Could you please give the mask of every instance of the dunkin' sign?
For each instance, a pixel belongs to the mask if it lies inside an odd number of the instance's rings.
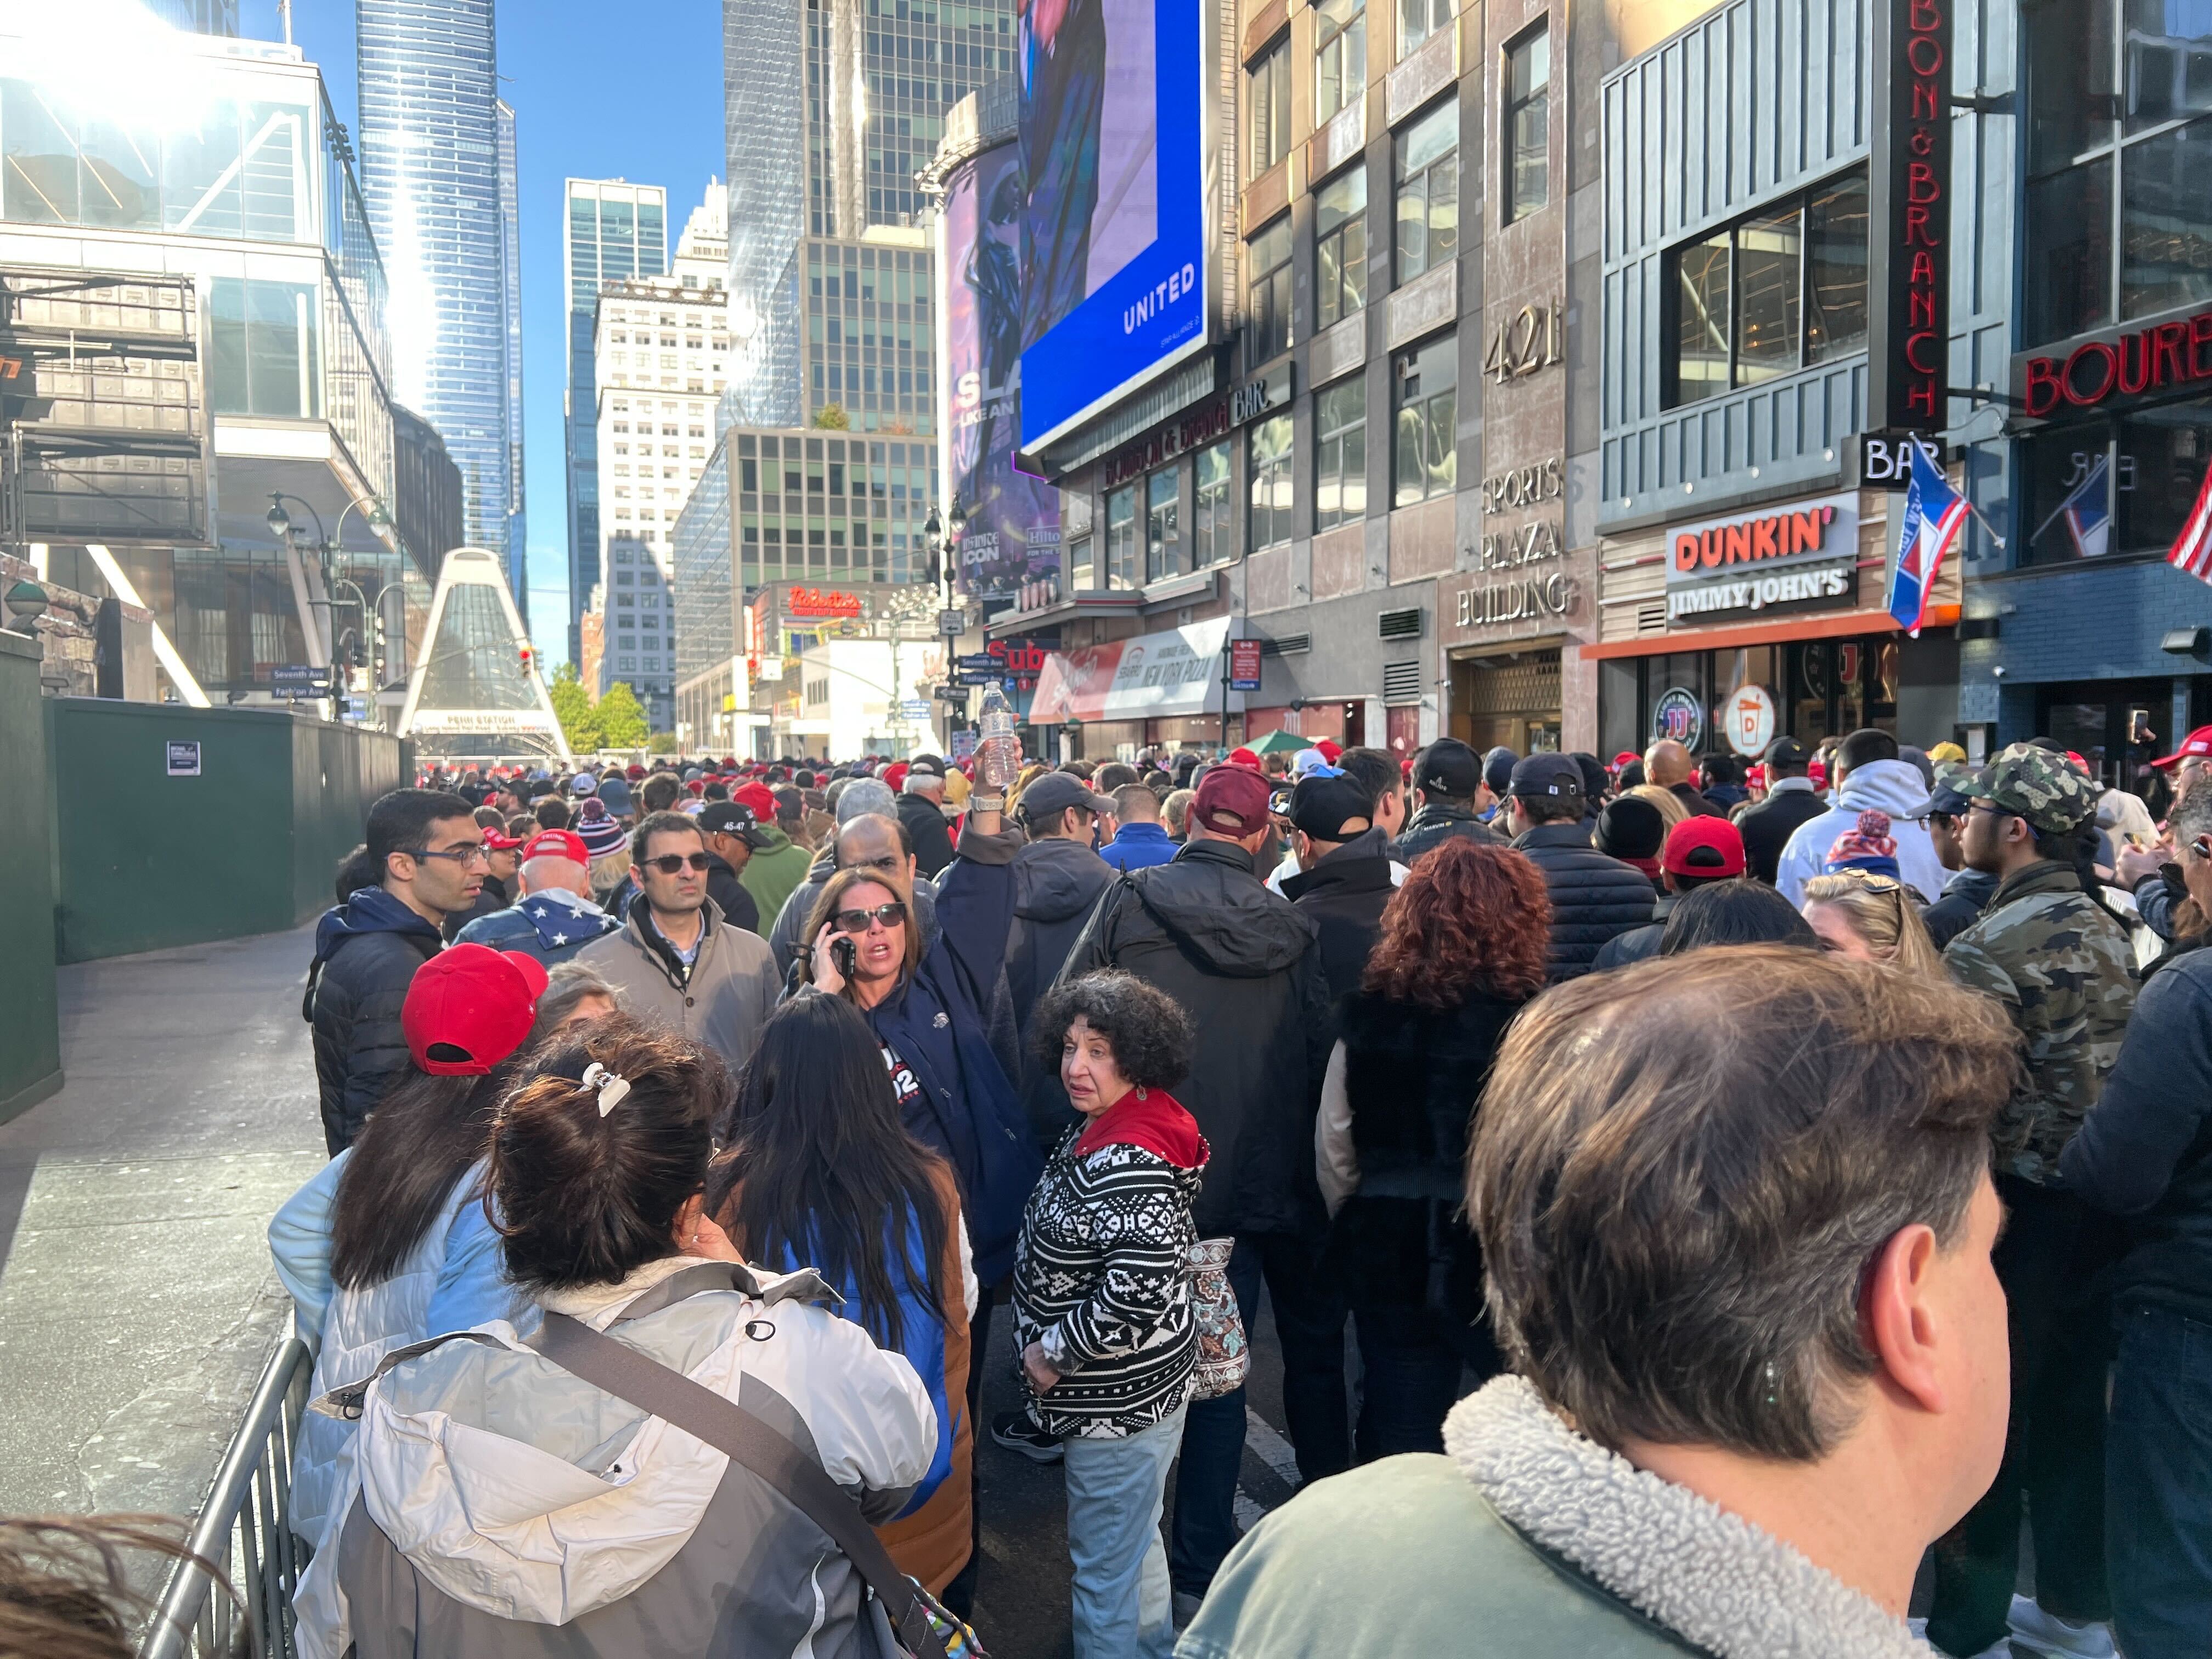
[[[1771,568],[1782,563],[1804,563],[1856,555],[1857,519],[1856,494],[1847,493],[1815,501],[1677,527],[1668,532],[1669,554],[1666,578],[1668,588],[1725,576],[1749,574],[1744,567]]]

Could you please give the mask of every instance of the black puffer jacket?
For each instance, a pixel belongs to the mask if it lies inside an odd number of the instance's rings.
[[[1013,858],[1015,898],[998,1007],[991,1013],[994,1033],[1005,1030],[1018,1084],[1041,1152],[1050,1153],[1075,1120],[1054,1068],[1040,1063],[1028,1050],[1031,1017],[1039,997],[1054,983],[1102,894],[1116,874],[1087,844],[1055,837],[1028,843]]]
[[[1317,927],[1323,972],[1332,1002],[1357,989],[1380,930],[1382,915],[1395,891],[1386,838],[1379,829],[1370,829],[1318,860],[1313,868],[1281,882],[1282,891]]]
[[[1420,856],[1451,837],[1462,836],[1486,845],[1503,845],[1503,838],[1482,823],[1466,808],[1433,802],[1425,804],[1413,815],[1390,848],[1390,855],[1409,868]]]
[[[1328,997],[1313,925],[1287,901],[1266,890],[1240,846],[1202,838],[1183,845],[1171,861],[1120,876],[1103,896],[1063,968],[1063,978],[1110,966],[1128,970],[1172,996],[1196,1023],[1197,1036],[1190,1076],[1175,1091],[1209,1143],[1212,1156],[1195,1211],[1200,1236],[1319,1231],[1322,1217],[1314,1170],[1314,1124],[1331,1040]]]
[[[443,947],[438,929],[381,887],[363,889],[323,915],[317,929],[315,957],[310,966],[301,1013],[312,1024],[321,1115],[330,1156],[347,1149],[394,1079],[410,1064],[400,1014],[416,970]]]
[[[926,796],[902,793],[896,804],[897,817],[908,830],[919,874],[934,880],[951,861],[954,854],[949,824],[936,803]]]
[[[495,876],[486,874],[477,898],[467,909],[447,914],[441,930],[444,940],[449,944],[456,939],[462,927],[482,916],[508,908],[514,902],[508,884]]]
[[[1522,1004],[1478,994],[1454,1009],[1431,1010],[1362,993],[1347,999],[1340,1012],[1346,1090],[1360,1183],[1334,1218],[1326,1261],[1353,1305],[1425,1306],[1444,1316],[1454,1332],[1470,1332],[1482,1314],[1482,1266],[1479,1244],[1465,1224],[1463,1163],[1474,1109],[1506,1029]]]
[[[1939,899],[1920,910],[1921,918],[1939,951],[1978,920],[1996,890],[1998,880],[1994,874],[1969,869],[1958,871],[1948,879]]]
[[[1651,922],[1657,897],[1650,880],[1632,866],[1595,851],[1589,844],[1588,823],[1551,823],[1538,824],[1516,838],[1511,845],[1536,865],[1545,880],[1553,911],[1549,978],[1556,984],[1591,972],[1601,947],[1618,934]]]
[[[1801,787],[1793,781],[1791,787],[1772,789],[1763,801],[1744,808],[1735,817],[1745,847],[1748,872],[1771,886],[1777,884],[1779,858],[1797,828],[1828,811],[1826,801],[1807,784]]]

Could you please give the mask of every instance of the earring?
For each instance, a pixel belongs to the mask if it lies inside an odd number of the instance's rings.
[[[1137,1097],[1140,1102],[1148,1099],[1148,1090],[1140,1085],[1136,1091]]]

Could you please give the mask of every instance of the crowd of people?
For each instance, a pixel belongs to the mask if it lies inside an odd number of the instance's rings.
[[[981,1544],[978,1437],[1064,1472],[1075,1653],[1197,1659],[1465,1650],[1470,1631],[1511,1630],[1516,1654],[1715,1652],[2165,1657],[2203,1652],[2212,1620],[2212,727],[2121,790],[2048,740],[2010,744],[1980,765],[1868,728],[1813,747],[1781,737],[1751,766],[1662,740],[1639,757],[1335,746],[981,769],[964,757],[434,772],[376,802],[319,928],[306,996],[331,1164],[277,1215],[270,1243],[318,1361],[293,1476],[294,1526],[313,1552],[298,1605],[305,1653],[918,1654],[972,1645]],[[1265,1287],[1302,1495],[1239,1538],[1249,1341]],[[1018,1406],[981,1413],[995,1309],[1010,1321]],[[2016,1595],[2023,1523],[2033,1536],[2033,1596]]]

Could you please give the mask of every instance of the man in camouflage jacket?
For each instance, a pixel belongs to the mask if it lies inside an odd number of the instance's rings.
[[[1979,775],[1953,786],[1969,805],[1962,836],[1965,863],[1998,882],[1978,920],[1954,939],[1943,956],[1956,979],[1999,1000],[2022,1036],[2024,1069],[1993,1130],[1995,1180],[2009,1219],[1991,1260],[2008,1295],[2012,1395],[2011,1426],[2002,1465],[1987,1495],[1936,1547],[1936,1589],[1927,1639],[1948,1655],[1980,1655],[2012,1634],[2008,1615],[2017,1571],[2023,1497],[2034,1530],[2038,1603],[2022,1617],[2080,1626],[2110,1619],[2103,1536],[2103,1388],[2110,1340],[2102,1309],[2092,1303],[2086,1207],[2057,1180],[2059,1155],[2091,1110],[2117,1059],[2136,993],[2125,932],[2084,890],[2075,859],[2081,835],[2094,835],[2098,787],[2061,754],[2022,743],[2008,747]]]

